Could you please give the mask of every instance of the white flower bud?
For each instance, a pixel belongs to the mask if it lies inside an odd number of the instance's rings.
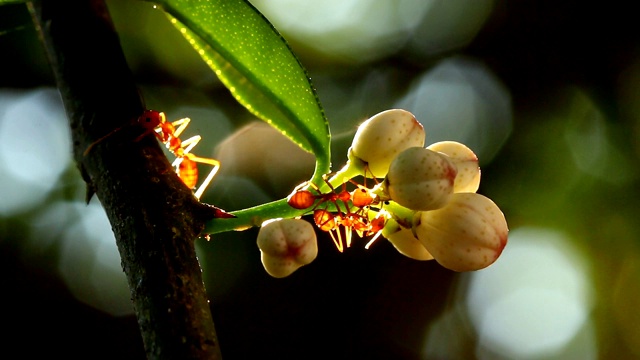
[[[377,114],[370,118],[360,125],[356,133],[348,156],[351,163],[355,166],[367,166],[370,173],[379,178],[385,177],[391,162],[400,152],[410,147],[424,147],[425,133],[423,127],[410,112],[399,109],[391,109]]]
[[[421,212],[416,217],[414,221],[414,231],[420,241],[442,266],[455,271],[470,271],[482,269],[492,264],[499,256],[507,243],[508,229],[505,217],[496,204],[485,196],[474,193],[454,193],[446,206],[437,210]]]
[[[383,191],[390,199],[407,208],[417,211],[423,211],[436,209],[445,205],[453,192],[454,181],[457,173],[457,169],[447,156],[421,147],[413,147],[405,150],[396,157],[391,164],[387,175],[383,183]]]
[[[257,244],[261,251],[261,260],[266,271],[273,277],[280,278],[288,276],[300,267],[313,261],[317,255],[317,241],[315,232],[313,227],[309,222],[299,219],[278,219],[263,223],[257,238]]]
[[[383,231],[383,235],[396,249],[399,252],[403,255],[416,260],[431,260],[435,258],[428,252],[424,246],[414,235],[411,229],[399,226],[393,219],[389,219]]]
[[[427,149],[447,155],[457,168],[458,172],[454,184],[454,192],[477,192],[480,182],[480,168],[478,164],[478,158],[472,150],[463,144],[453,141],[442,141],[428,146]]]

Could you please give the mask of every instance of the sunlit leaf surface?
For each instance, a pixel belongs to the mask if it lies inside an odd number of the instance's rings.
[[[159,2],[170,15],[171,21],[189,41],[228,88],[237,100],[251,112],[279,130],[302,148],[317,156],[316,177],[329,171],[329,151],[330,136],[327,122],[313,87],[305,71],[284,40],[265,18],[250,3],[240,0],[208,1],[186,0],[165,0]]]

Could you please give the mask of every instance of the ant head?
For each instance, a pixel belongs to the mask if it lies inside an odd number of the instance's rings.
[[[153,129],[162,123],[166,121],[165,119],[165,115],[163,112],[159,112],[155,110],[146,110],[138,117],[137,122],[144,127],[148,129]]]

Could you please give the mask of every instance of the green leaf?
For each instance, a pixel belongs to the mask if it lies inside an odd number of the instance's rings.
[[[160,4],[170,16],[171,21],[188,40],[231,92],[236,99],[252,113],[270,124],[301,147],[317,156],[314,180],[319,180],[321,176],[330,171],[330,136],[328,124],[314,89],[306,72],[285,41],[270,23],[248,2],[240,0],[160,0]]]

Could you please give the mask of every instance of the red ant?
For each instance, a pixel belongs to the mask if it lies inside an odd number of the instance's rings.
[[[191,120],[189,118],[185,118],[172,122],[167,122],[165,113],[154,110],[146,110],[135,120],[135,124],[141,125],[145,130],[135,141],[138,141],[144,137],[152,133],[166,146],[168,150],[176,156],[176,158],[172,165],[176,168],[177,174],[186,186],[192,189],[196,187],[198,176],[197,162],[213,166],[213,168],[202,183],[197,189],[194,194],[198,200],[210,183],[220,167],[220,162],[216,159],[200,157],[193,154],[190,151],[201,141],[201,136],[197,135],[190,138],[182,142],[179,137],[189,124]],[[93,147],[116,132],[122,129],[122,127],[114,130],[93,143],[84,151],[85,157]]]
[[[332,191],[328,193],[324,194],[320,190],[314,183],[306,182],[296,187],[292,193],[288,196],[287,201],[290,206],[296,209],[300,209],[301,210],[310,208],[315,204],[316,200],[321,200],[314,207],[314,209],[322,203],[331,202],[335,204],[336,208],[340,209],[336,201],[341,201],[346,204],[351,198],[351,194],[343,186],[343,191],[336,193],[335,190],[325,178],[325,182],[328,184]],[[318,194],[314,195],[310,190],[302,189],[307,186],[311,186]]]
[[[166,146],[168,150],[177,157],[171,166],[176,167],[176,173],[186,186],[192,189],[196,186],[198,178],[197,162],[214,166],[210,172],[194,194],[199,199],[210,183],[220,167],[220,162],[216,159],[200,157],[195,155],[190,152],[201,140],[201,135],[196,135],[181,142],[179,137],[189,124],[191,120],[189,118],[185,118],[172,122],[167,122],[165,114],[154,110],[146,110],[136,121],[147,130],[139,138],[139,139],[153,132],[157,138]]]
[[[325,181],[332,191],[328,193],[322,193],[316,185],[310,182],[306,182],[296,187],[292,193],[287,197],[287,201],[290,206],[296,209],[302,210],[307,209],[313,206],[316,200],[321,200],[314,208],[323,203],[328,202],[333,202],[339,210],[337,201],[341,201],[347,206],[347,201],[352,201],[353,205],[359,208],[364,208],[374,203],[375,198],[366,187],[359,184],[350,179],[349,181],[357,186],[357,189],[349,193],[346,189],[346,183],[344,183],[341,193],[337,193],[331,184],[324,178]],[[309,190],[302,188],[310,186],[319,194],[314,194]]]
[[[384,217],[381,225],[379,220],[374,219],[375,223],[369,221],[368,214],[368,207],[375,202],[375,198],[366,187],[356,183],[352,180],[348,180],[358,187],[350,193],[346,189],[346,181],[343,185],[342,191],[337,192],[326,178],[323,178],[332,191],[324,194],[315,184],[306,182],[296,187],[287,199],[288,204],[294,208],[302,210],[313,207],[313,215],[315,223],[321,230],[329,232],[335,245],[341,253],[344,249],[344,244],[348,248],[351,244],[352,231],[355,230],[360,236],[378,233],[384,225]],[[329,202],[333,203],[338,213],[331,213],[327,208],[317,209],[321,205]],[[339,225],[345,226],[345,240],[343,243]],[[307,189],[302,189],[307,186],[313,188],[318,194],[313,193]],[[338,201],[343,203],[345,211],[343,212]],[[351,205],[358,208],[354,213],[351,209]],[[336,236],[332,231],[335,230]]]
[[[302,210],[313,207],[313,215],[315,223],[321,230],[329,232],[336,246],[341,253],[343,250],[343,244],[341,235],[338,228],[342,223],[342,212],[339,201],[342,202],[347,213],[349,212],[349,201],[351,197],[345,186],[338,194],[328,181],[324,178],[325,182],[330,186],[331,192],[325,194],[313,183],[306,182],[296,187],[292,193],[288,196],[287,201],[291,207]],[[318,210],[318,206],[328,202],[333,203],[337,210],[338,214],[333,214],[325,208]],[[314,194],[309,190],[303,188],[307,186],[311,186],[318,194]],[[336,229],[337,239],[332,231]]]

